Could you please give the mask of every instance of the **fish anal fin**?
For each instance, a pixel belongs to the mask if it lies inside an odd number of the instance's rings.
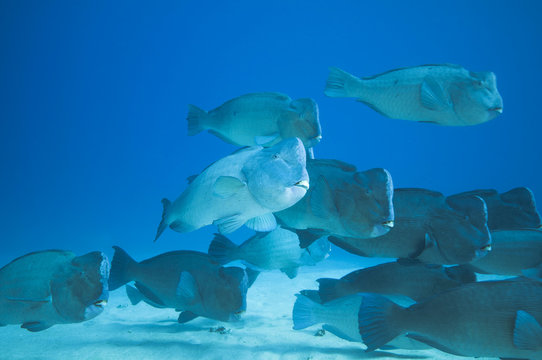
[[[158,304],[160,306],[165,306],[165,305],[161,299],[150,289],[141,283],[139,282],[135,282],[135,286],[140,293],[145,297],[154,303]]]
[[[246,221],[246,219],[241,217],[240,214],[235,214],[230,216],[219,219],[213,221],[213,225],[217,226],[220,233],[223,234],[228,234],[233,232],[241,227]]]
[[[193,313],[190,311],[184,311],[180,313],[177,321],[182,324],[190,321],[198,317],[198,315]]]
[[[273,230],[277,227],[277,223],[275,217],[272,213],[267,213],[250,219],[246,221],[245,226],[255,231],[260,232],[268,232]]]
[[[40,322],[26,322],[22,324],[21,327],[22,328],[26,329],[31,332],[37,332],[45,330],[51,327],[52,325]]]

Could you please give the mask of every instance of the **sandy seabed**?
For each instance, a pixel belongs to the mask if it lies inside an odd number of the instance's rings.
[[[42,332],[32,333],[13,325],[0,328],[0,359],[22,359],[26,360],[49,359],[147,359],[151,360],[184,359],[218,359],[241,360],[247,359],[284,360],[410,359],[466,359],[434,350],[412,351],[404,350],[365,352],[362,344],[350,342],[339,338],[328,332],[323,336],[314,336],[322,325],[316,325],[300,331],[292,330],[292,311],[296,293],[303,289],[317,289],[316,279],[322,277],[341,277],[349,272],[375,263],[356,264],[328,259],[317,266],[301,268],[297,277],[291,280],[278,271],[262,273],[247,294],[247,311],[239,323],[225,323],[203,318],[198,318],[186,324],[177,324],[177,314],[173,309],[157,309],[142,303],[132,307],[123,288],[111,292],[109,302],[105,311],[95,319],[80,324],[56,325]],[[209,330],[222,326],[226,328],[226,333],[213,332]]]

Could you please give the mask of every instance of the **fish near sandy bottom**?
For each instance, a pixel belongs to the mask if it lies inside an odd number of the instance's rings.
[[[207,167],[204,171],[193,179],[183,193],[173,203],[163,198],[163,212],[161,221],[156,234],[155,241],[168,226],[175,231],[183,233],[193,231],[210,224],[217,225],[220,233],[225,234],[230,233],[244,225],[256,231],[272,231],[276,226],[276,220],[272,213],[290,207],[302,198],[309,187],[309,178],[306,169],[306,155],[302,142],[296,138],[289,138],[269,148],[258,146],[241,149],[221,159]]]
[[[457,195],[446,197],[441,193],[423,189],[400,188],[394,190],[393,206],[395,213],[395,226],[386,234],[380,237],[369,239],[331,236],[328,238],[330,242],[354,254],[370,257],[399,258],[408,258],[417,259],[425,263],[447,265],[468,263],[485,255],[491,248],[491,238],[487,225],[487,212],[485,203],[480,197],[472,196]]]
[[[115,245],[115,253],[113,258],[109,286],[112,291],[131,281],[135,281],[136,290],[128,286],[127,293],[133,305],[143,301],[154,307],[163,308],[172,308],[183,312],[179,315],[178,322],[183,323],[200,316],[222,321],[237,321],[246,309],[246,295],[249,284],[247,273],[240,267],[222,267],[214,261],[207,254],[194,251],[175,251],[162,254],[140,262],[136,262],[123,250]]]
[[[524,275],[528,276],[531,271],[538,272],[537,268],[542,265],[542,230],[534,229],[523,229],[519,230],[499,230],[491,232],[492,240],[492,249],[487,255],[468,264],[475,271],[481,273],[513,276]]]
[[[296,277],[300,266],[309,265],[314,265],[318,262],[324,260],[329,254],[330,250],[330,244],[324,236],[312,242],[307,248],[301,248],[300,244],[300,240],[295,232],[284,229],[279,226],[274,230],[268,233],[258,233],[247,240],[238,246],[227,238],[220,234],[216,234],[209,247],[208,254],[220,264],[225,264],[235,260],[240,260],[245,261],[246,265],[254,268],[259,271],[268,270],[281,270],[290,278]]]
[[[44,330],[56,324],[76,323],[92,319],[101,313],[107,303],[108,295],[109,262],[106,256],[100,252],[92,252],[78,257],[73,252],[58,250],[46,250],[27,254],[14,260],[0,269],[0,326],[11,324],[22,324],[21,327],[33,332]]]
[[[188,119],[188,136],[195,135],[204,130],[208,131],[228,143],[239,146],[251,146],[258,145],[266,147],[272,146],[285,139],[293,137],[299,138],[307,149],[318,144],[322,136],[317,103],[313,99],[305,98],[293,100],[288,96],[280,93],[268,92],[246,94],[230,100],[218,107],[208,112],[193,105],[189,105]]]
[[[495,73],[490,72],[471,72],[458,65],[450,64],[435,64],[401,68],[370,77],[360,79],[338,68],[331,68],[325,90],[326,95],[332,97],[351,97],[356,98],[381,114],[390,118],[432,123],[449,126],[466,126],[479,124],[492,120],[502,112],[503,102],[497,89]]]
[[[445,352],[461,356],[478,357],[495,357],[521,359],[542,359],[542,351],[542,282],[525,278],[516,278],[506,280],[477,282],[454,288],[406,308],[401,307],[387,299],[378,295],[365,295],[359,311],[360,335],[370,351],[381,347],[397,336],[406,333],[408,337],[418,340]]]
[[[495,190],[475,190],[462,193],[456,195],[474,195],[479,196],[486,202],[488,213],[488,228],[491,230],[508,230],[515,229],[540,228],[542,224],[542,220],[536,208],[536,204],[534,195],[531,190],[525,187],[519,187],[500,194]]]
[[[383,295],[401,305],[409,305],[454,287],[460,286],[467,283],[476,281],[476,276],[472,270],[457,266],[451,267],[424,264],[416,260],[401,259],[397,261],[385,263],[351,272],[339,279],[321,278],[317,280],[319,284],[319,294],[322,301],[327,302],[334,299],[357,293],[375,293]]]
[[[297,298],[292,311],[293,327],[294,330],[301,330],[317,324],[324,324],[323,329],[347,341],[363,343],[359,330],[358,314],[364,294],[358,293],[338,298],[326,303],[322,303],[317,291],[311,290],[303,290],[300,294],[296,294]],[[414,350],[428,349],[430,346],[407,337],[403,335],[392,340],[387,346],[390,347]]]
[[[394,225],[394,211],[392,202],[393,190],[393,184],[391,176],[387,170],[378,168],[360,172],[352,165],[341,161],[329,159],[308,159],[307,164],[307,170],[311,179],[311,186],[304,198],[292,206],[275,214],[279,222],[289,229],[314,229],[321,230],[321,234],[365,238],[377,237],[386,234]]]

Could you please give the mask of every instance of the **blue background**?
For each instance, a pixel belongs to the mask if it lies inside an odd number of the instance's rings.
[[[209,227],[183,235],[167,230],[157,243],[152,242],[162,212],[161,197],[173,200],[186,188],[185,178],[236,149],[208,133],[187,137],[186,113],[189,102],[209,111],[232,97],[251,92],[280,91],[294,98],[311,97],[319,103],[323,140],[315,149],[316,157],[341,159],[364,169],[381,166],[390,170],[396,187],[423,187],[449,194],[479,188],[494,188],[503,192],[517,186],[530,186],[539,201],[542,194],[540,92],[542,81],[540,1],[265,1],[112,1],[0,1],[0,218],[2,263],[30,251],[52,248],[71,249],[79,253],[100,249],[110,254],[114,243],[140,258],[175,249],[206,250],[215,228]],[[330,66],[337,66],[358,76],[368,76],[399,67],[445,62],[461,64],[470,71],[495,71],[505,111],[492,122],[472,127],[452,128],[386,118],[351,99],[330,99],[322,94]],[[241,242],[250,232],[244,230],[233,234]]]

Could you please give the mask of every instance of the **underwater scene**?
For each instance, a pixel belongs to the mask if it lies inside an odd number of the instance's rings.
[[[0,5],[0,230],[0,359],[276,359],[287,360],[418,359],[542,359],[542,220],[537,204],[542,195],[540,89],[542,82],[541,1],[230,1],[69,1],[1,0]]]

